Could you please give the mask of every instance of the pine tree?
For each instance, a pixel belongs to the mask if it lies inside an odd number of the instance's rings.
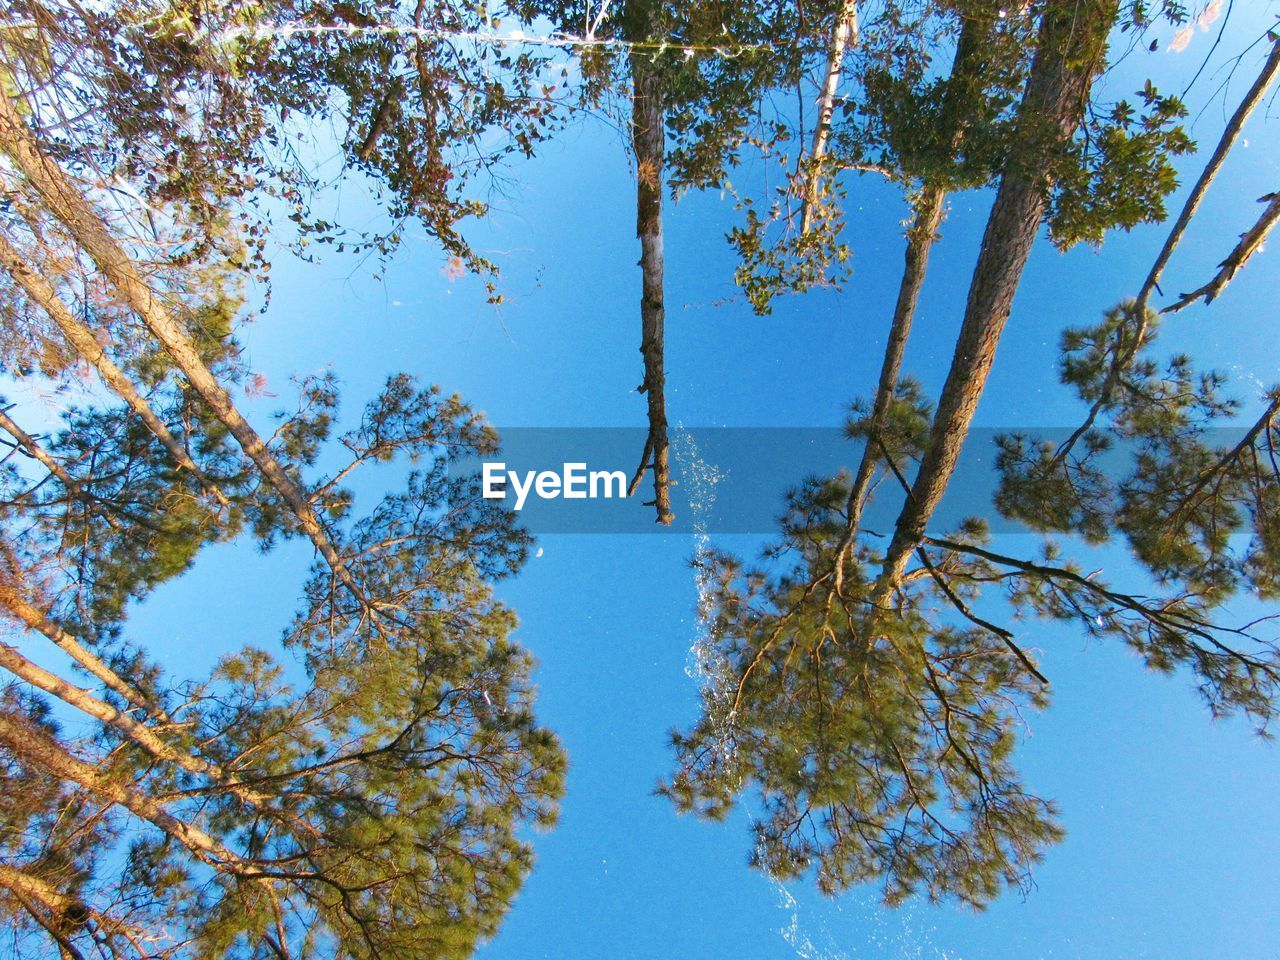
[[[1156,176],[1153,193],[1115,188],[1161,170],[1190,145],[1176,125],[1182,104],[1146,90],[1147,119],[1135,125],[1126,106],[1104,116],[1110,132],[1099,140],[1084,114],[1092,78],[1102,69],[1110,26],[1121,16],[1129,26],[1138,12],[1116,4],[1048,3],[1030,10],[1040,19],[1025,74],[1014,56],[1005,62],[1022,87],[1020,107],[1004,120],[997,83],[976,86],[963,139],[938,151],[944,186],[1000,177],[952,363],[936,409],[916,381],[898,374],[910,305],[900,295],[880,385],[871,403],[855,405],[848,434],[866,444],[856,476],[809,480],[789,494],[778,537],[756,565],[713,550],[701,559],[708,584],[704,610],[715,661],[698,722],[673,736],[677,769],[662,788],[680,810],[723,818],[745,791],[759,792],[754,863],[777,877],[813,875],[828,894],[876,881],[891,904],[917,894],[983,907],[1009,886],[1021,886],[1062,831],[1056,806],[1024,786],[1013,760],[1024,711],[1048,704],[1049,682],[1018,634],[989,618],[994,591],[1012,616],[1067,621],[1091,636],[1123,642],[1156,671],[1188,673],[1215,714],[1244,713],[1264,732],[1280,704],[1280,653],[1264,619],[1235,627],[1226,602],[1243,589],[1274,593],[1274,476],[1261,455],[1275,430],[1275,396],[1236,444],[1214,445],[1207,429],[1236,413],[1219,375],[1199,373],[1185,356],[1163,369],[1148,358],[1120,364],[1122,384],[1112,383],[1115,355],[1136,356],[1131,309],[1116,310],[1102,326],[1065,334],[1062,376],[1089,403],[1116,385],[1112,430],[1131,445],[1132,468],[1118,477],[1087,459],[1110,448],[1098,431],[1086,433],[1086,451],[1062,474],[1041,469],[1054,448],[1022,438],[1003,439],[998,509],[1046,532],[1081,532],[1094,543],[1122,534],[1159,589],[1157,595],[1109,584],[1100,571],[1087,573],[1052,539],[1031,559],[995,551],[980,517],[944,534],[929,529],[933,513],[951,478],[1032,244],[1045,223],[1058,244],[1096,240],[1103,229],[1161,218],[1170,177]],[[877,469],[904,502],[887,544],[860,527]],[[910,131],[885,119],[863,136],[884,143],[880,159],[908,170]],[[921,237],[909,235],[904,292],[919,282]],[[876,82],[907,103],[921,85],[909,75],[895,87],[892,75]],[[920,122],[917,142],[941,128]],[[950,80],[964,73],[958,56]]]
[[[249,423],[233,398],[233,387],[252,385],[233,338],[240,279],[262,251],[251,204],[257,179],[278,174],[268,163],[273,111],[316,79],[300,74],[272,98],[255,99],[284,56],[252,32],[294,11],[120,7],[121,24],[81,9],[73,16],[88,43],[41,4],[24,4],[3,43],[6,71],[0,105],[0,148],[5,154],[4,314],[6,338],[5,372],[66,393],[84,364],[120,402],[81,402],[50,433],[23,427],[24,411],[9,406],[0,421],[12,453],[0,478],[0,604],[15,640],[0,646],[0,666],[36,693],[9,691],[0,705],[0,756],[13,783],[29,784],[29,801],[0,809],[0,906],[22,931],[48,938],[64,957],[465,957],[495,930],[532,862],[524,828],[551,823],[562,787],[564,753],[532,714],[531,659],[511,638],[515,616],[492,597],[492,583],[522,564],[529,539],[452,464],[496,451],[495,434],[458,399],[393,376],[341,442],[351,461],[328,476],[314,475],[337,418],[338,394],[331,376],[302,383],[297,410],[279,415],[270,434]],[[206,545],[251,535],[266,549],[285,538],[307,537],[319,556],[282,647],[268,637],[223,660],[209,677],[166,675],[148,641],[129,632],[129,605],[189,568]],[[404,488],[359,514],[346,482],[353,470],[398,459],[419,463]],[[428,192],[407,194],[447,245],[463,201]],[[196,101],[228,128],[205,141],[180,114]],[[158,13],[161,30],[131,19]],[[70,83],[65,101],[42,95]],[[252,28],[239,49],[231,29]],[[54,724],[50,708],[78,723]]]

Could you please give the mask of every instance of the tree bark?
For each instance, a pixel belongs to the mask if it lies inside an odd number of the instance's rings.
[[[1171,229],[1138,294],[1133,313],[1138,326],[1128,349],[1118,349],[1112,361],[1107,377],[1084,420],[1055,451],[1054,460],[1056,464],[1063,464],[1078,442],[1093,426],[1101,412],[1108,406],[1124,372],[1144,343],[1149,325],[1148,306],[1152,293],[1159,289],[1159,282],[1170,259],[1251,114],[1261,101],[1280,68],[1280,39],[1277,39],[1261,71],[1234,112]],[[1180,302],[1162,312],[1175,312],[1190,302]]]
[[[633,105],[632,138],[637,167],[637,234],[641,243],[640,263],[642,276],[641,318],[642,336],[640,348],[644,364],[644,379],[638,390],[647,396],[648,435],[640,466],[631,484],[630,492],[634,493],[647,467],[652,470],[657,522],[669,525],[673,518],[670,502],[668,431],[665,401],[664,341],[665,337],[664,274],[664,246],[662,208],[665,154],[665,105],[661,78],[654,66],[639,55],[632,55],[631,62],[633,81]]]
[[[49,617],[20,595],[10,578],[18,576],[18,571],[10,571],[8,576],[0,576],[0,605],[31,630],[41,633],[104,685],[134,707],[145,710],[159,719],[165,719],[164,712],[150,702],[149,698],[126,681],[73,636],[53,622]]]
[[[0,864],[0,884],[45,931],[54,941],[58,948],[60,960],[84,960],[83,955],[71,941],[65,928],[69,923],[69,917],[88,917],[91,911],[77,899],[60,893],[48,884],[22,871]],[[48,911],[48,916],[41,915],[39,905]]]
[[[80,356],[93,367],[106,385],[122,399],[162,444],[178,465],[187,470],[224,506],[228,503],[225,496],[194,462],[182,445],[139,393],[132,382],[107,355],[102,345],[89,327],[77,320],[49,283],[35,272],[4,235],[0,233],[0,263],[32,300],[47,313]]]
[[[48,470],[51,475],[55,477],[72,496],[83,498],[87,496],[79,483],[64,469],[60,463],[49,454],[4,411],[0,410],[0,427],[14,438],[19,447]],[[0,245],[4,239],[0,237]]]
[[[859,28],[857,0],[845,0],[833,33],[828,58],[828,63],[818,103],[818,115],[811,144],[810,161],[812,168],[805,182],[801,224],[801,234],[808,234],[812,218],[812,205],[816,198],[819,164],[826,151],[835,104],[835,97],[843,70],[843,61],[847,48],[857,44]]]
[[[897,585],[948,484],[992,366],[996,348],[1011,311],[1013,299],[1043,217],[1044,208],[1052,182],[1044,161],[1073,135],[1082,117],[1092,79],[1103,62],[1107,36],[1118,9],[1115,0],[1050,0],[1043,15],[1035,54],[1020,109],[1015,143],[1031,149],[1026,156],[1012,158],[1000,184],[986,228],[952,362],[931,428],[929,444],[897,524],[871,601],[881,607]]]
[[[77,758],[46,733],[4,712],[0,712],[0,742],[17,757],[61,779],[78,785],[104,800],[124,808],[139,818],[157,827],[211,867],[245,877],[263,876],[262,868],[241,858],[203,830],[172,815],[161,804],[111,777],[98,768]]]
[[[1139,293],[1140,316],[1153,291],[1157,289],[1164,269],[1242,130],[1244,125],[1265,94],[1280,68],[1280,39],[1277,39],[1260,73],[1233,114],[1203,171],[1200,175],[1171,230]]]
[[[215,764],[177,748],[166,742],[150,727],[43,668],[26,658],[13,646],[0,642],[0,666],[26,682],[118,731],[157,759],[175,764],[191,773],[208,778],[253,806],[263,806],[267,798],[238,783]]]
[[[884,424],[901,372],[902,363],[927,269],[931,249],[941,222],[947,192],[939,187],[926,187],[921,197],[916,217],[908,233],[903,276],[901,281],[867,432],[866,442],[848,499],[848,544],[856,537],[873,474],[881,458],[877,437]]]
[[[881,458],[877,437],[884,424],[901,372],[903,359],[925,277],[929,259],[942,220],[947,192],[941,183],[933,182],[924,184],[916,209],[916,216],[907,234],[904,268],[867,431],[868,435],[847,503],[848,533],[838,557],[841,563],[857,534],[875,468]],[[963,145],[965,126],[961,96],[978,79],[977,73],[983,58],[983,48],[991,33],[993,22],[989,17],[971,16],[963,19],[942,114],[943,136],[948,137],[952,155]]]

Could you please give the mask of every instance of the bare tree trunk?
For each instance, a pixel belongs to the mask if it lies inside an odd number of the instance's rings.
[[[828,63],[818,103],[818,116],[811,144],[810,157],[811,170],[805,184],[802,212],[801,233],[808,234],[812,218],[812,205],[816,198],[820,162],[826,151],[835,104],[835,97],[843,70],[843,61],[847,48],[857,45],[859,30],[857,0],[846,0],[834,30],[828,57]]]
[[[70,495],[83,498],[87,496],[79,483],[67,473],[60,463],[49,454],[4,411],[0,411],[0,428],[11,435],[24,451],[43,466],[60,482]],[[0,244],[4,241],[0,236]]]
[[[1280,39],[1277,39],[1261,71],[1234,112],[1171,229],[1138,294],[1133,311],[1137,326],[1128,349],[1118,349],[1113,359],[1106,379],[1084,420],[1058,448],[1053,458],[1056,464],[1064,463],[1076,444],[1093,426],[1101,412],[1108,406],[1124,372],[1144,343],[1149,325],[1148,306],[1152,293],[1157,291],[1164,270],[1251,114],[1261,101],[1280,68]],[[1181,309],[1182,304],[1170,309]]]
[[[1157,289],[1164,269],[1214,180],[1252,112],[1261,101],[1280,68],[1280,39],[1277,39],[1260,73],[1233,114],[1210,158],[1187,199],[1144,283],[1138,297],[1141,315],[1152,292]]]
[[[665,403],[664,338],[664,256],[662,206],[665,154],[665,106],[661,79],[654,67],[640,56],[632,55],[631,62],[633,81],[633,109],[632,132],[637,169],[637,234],[641,243],[642,296],[641,301],[642,339],[640,348],[644,363],[644,378],[639,390],[646,395],[648,408],[648,435],[640,465],[631,483],[629,493],[634,494],[648,467],[653,473],[654,500],[648,503],[656,508],[657,522],[669,525],[673,518],[670,502],[668,431]]]
[[[20,595],[8,576],[0,576],[0,605],[27,627],[44,635],[90,674],[134,707],[145,710],[159,719],[165,719],[164,712],[150,702],[149,698],[126,681],[73,636],[61,628],[35,606]],[[19,571],[10,571],[10,576],[18,577]]]
[[[134,310],[160,342],[202,400],[235,437],[238,443],[292,510],[299,523],[338,578],[368,610],[369,605],[310,504],[301,486],[292,478],[232,402],[228,394],[204,362],[192,338],[171,314],[162,299],[144,281],[130,257],[109,233],[102,220],[57,164],[46,158],[7,95],[0,95],[0,150],[9,155],[56,216],[64,224],[129,307]]]
[[[1052,181],[1037,157],[1073,136],[1082,116],[1092,79],[1104,60],[1108,32],[1117,12],[1116,0],[1050,0],[1042,17],[1037,46],[1019,114],[1017,142],[1035,145],[1035,156],[1013,157],[1002,179],[988,221],[953,358],[932,425],[929,445],[900,516],[872,598],[875,606],[882,606],[897,584],[949,482],[991,368],[999,339],[1010,315],[1013,299],[1040,225]]]
[[[179,465],[188,471],[225,507],[228,501],[224,495],[193,461],[186,450],[154,412],[129,379],[109,357],[91,329],[77,319],[48,282],[35,272],[4,235],[0,233],[0,263],[32,300],[48,314],[80,356],[92,365],[107,386],[116,393],[143,422]]]

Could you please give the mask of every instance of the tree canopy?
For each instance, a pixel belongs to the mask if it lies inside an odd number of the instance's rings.
[[[943,530],[937,524],[1036,242],[1066,248],[1167,219],[1181,158],[1193,153],[1184,102],[1151,80],[1123,100],[1107,101],[1098,81],[1156,20],[1187,24],[1185,4],[1108,0],[755,3],[568,3],[232,2],[14,0],[0,23],[0,374],[13,390],[41,389],[58,404],[0,401],[0,669],[0,911],[14,929],[67,958],[465,958],[495,933],[534,860],[529,829],[554,824],[567,764],[560,742],[535,716],[534,666],[494,585],[520,571],[532,539],[459,465],[498,453],[496,432],[459,397],[395,373],[344,430],[336,376],[310,376],[269,424],[238,399],[265,391],[237,344],[237,324],[268,301],[268,271],[281,237],[306,258],[319,247],[390,254],[417,223],[440,255],[487,278],[489,299],[501,299],[496,267],[466,237],[516,157],[529,157],[579,111],[619,111],[634,165],[647,440],[630,492],[651,472],[656,519],[672,521],[666,408],[664,202],[689,190],[724,189],[742,219],[730,232],[744,298],[762,314],[782,295],[845,282],[851,260],[843,233],[860,176],[900,187],[906,207],[903,267],[877,383],[854,403],[846,426],[856,457],[847,473],[806,479],[787,493],[775,540],[754,563],[710,547],[697,556],[714,670],[694,723],[671,736],[676,767],[659,789],[682,811],[723,819],[748,792],[761,800],[753,863],[776,878],[812,877],[829,895],[874,882],[892,905],[917,895],[982,907],[1029,878],[1063,830],[1061,810],[1022,779],[1017,754],[1026,716],[1052,699],[1025,624],[1059,622],[1134,651],[1151,669],[1188,678],[1215,715],[1243,714],[1264,734],[1280,708],[1280,652],[1270,616],[1239,616],[1242,598],[1280,597],[1280,385],[1244,394],[1196,358],[1155,349],[1166,316],[1221,299],[1280,219],[1280,199],[1261,184],[1262,209],[1206,284],[1170,298],[1160,282],[1215,178],[1280,68],[1280,38],[1232,115],[1134,295],[1060,332],[1059,381],[1079,402],[1081,423],[1062,439],[1013,431],[996,442],[994,512]],[[219,545],[247,541],[268,552],[286,540],[313,551],[293,615],[198,676],[176,669],[129,623],[132,608]],[[935,394],[909,372],[906,347],[950,198],[974,190],[991,201],[946,374]],[[375,226],[325,212],[333,183],[358,183],[379,202]],[[1085,566],[1089,549],[1111,544],[1135,560],[1139,584]],[[1008,552],[989,535],[994,514],[1041,534],[1037,551]],[[399,463],[401,483],[371,496],[353,476]],[[862,519],[875,496],[897,507],[891,530],[868,531]],[[757,191],[742,182],[766,167],[776,182]]]

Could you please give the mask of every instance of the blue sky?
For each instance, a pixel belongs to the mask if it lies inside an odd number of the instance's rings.
[[[652,789],[670,765],[665,733],[697,715],[689,647],[697,640],[691,535],[546,535],[538,557],[500,593],[521,615],[520,639],[539,658],[540,718],[562,736],[572,763],[560,826],[536,838],[537,864],[500,935],[478,953],[483,960],[882,958],[1179,958],[1272,956],[1280,939],[1279,747],[1262,744],[1242,722],[1213,723],[1185,679],[1149,676],[1133,656],[1060,626],[1022,625],[1055,687],[1054,705],[1030,720],[1021,760],[1029,784],[1060,801],[1069,835],[1035,874],[1037,888],[1024,898],[1013,893],[981,916],[954,906],[882,909],[872,889],[827,901],[803,883],[782,887],[748,868],[750,805],[721,825],[680,818]],[[355,413],[389,373],[404,369],[460,393],[502,426],[641,426],[638,276],[632,184],[620,135],[599,122],[582,122],[516,173],[518,186],[474,237],[502,266],[506,306],[487,307],[477,282],[445,278],[440,251],[413,232],[380,281],[363,265],[336,257],[317,266],[279,257],[271,308],[242,331],[248,359],[282,397],[253,405],[260,417],[289,395],[289,377],[332,367],[343,381],[347,413]],[[668,402],[671,421],[692,426],[821,426],[838,424],[850,399],[872,389],[900,271],[904,206],[899,193],[869,179],[851,184],[849,220],[855,275],[845,290],[792,298],[761,319],[731,295],[732,254],[723,241],[733,210],[720,196],[689,196],[668,212]],[[1135,292],[1165,234],[1156,226],[1061,256],[1043,242],[1032,259],[978,417],[979,426],[1069,426],[1081,411],[1055,378],[1056,340],[1063,325],[1093,323],[1105,308]],[[196,672],[244,642],[268,642],[288,620],[309,553],[297,542],[262,558],[245,544],[209,549],[190,575],[161,589],[137,611],[132,629],[166,651],[171,670]],[[1263,253],[1212,309],[1191,308],[1170,321],[1160,344],[1232,373],[1242,397],[1279,381],[1273,253]],[[1254,199],[1280,187],[1280,124],[1267,121],[1271,105],[1257,114],[1166,275],[1168,293],[1199,286],[1258,213]],[[976,192],[954,200],[923,298],[906,366],[934,392],[945,374],[990,196]],[[1151,72],[1177,90],[1208,52],[1215,33],[1197,33],[1184,53],[1136,54],[1105,78],[1107,95],[1126,96]],[[1258,46],[1221,93],[1226,74],[1211,65],[1192,93],[1193,136],[1210,145],[1262,59]],[[1280,4],[1250,0],[1237,8],[1220,49],[1234,54],[1273,21]],[[750,554],[760,541],[735,536],[716,543]],[[1030,538],[1011,536],[1001,546],[1028,550]],[[1124,557],[1110,554],[1110,568],[1125,572]],[[799,476],[778,476],[778,493]]]

